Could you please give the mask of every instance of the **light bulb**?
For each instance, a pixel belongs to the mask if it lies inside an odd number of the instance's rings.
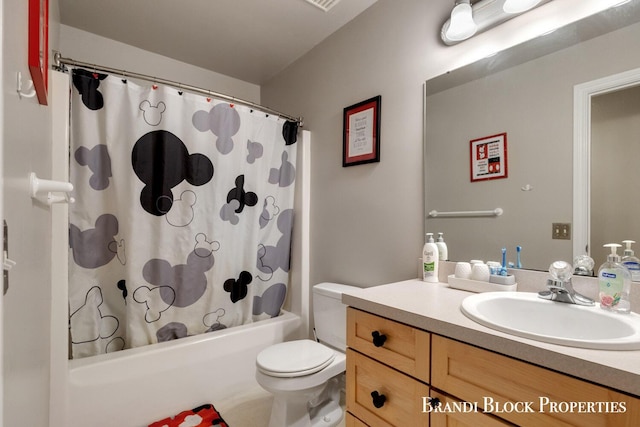
[[[459,41],[467,39],[475,34],[477,30],[477,26],[473,19],[471,6],[469,0],[464,0],[457,4],[452,11],[448,27],[445,34],[448,39],[454,41]]]
[[[522,13],[536,6],[542,0],[505,0],[503,7],[504,12],[512,14]]]

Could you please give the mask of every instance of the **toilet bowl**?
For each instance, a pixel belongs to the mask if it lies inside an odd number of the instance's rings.
[[[340,404],[341,393],[344,389],[344,374],[346,367],[346,307],[341,302],[342,292],[355,288],[349,286],[331,283],[323,283],[313,287],[314,300],[313,304],[316,336],[319,342],[307,339],[279,343],[265,349],[256,357],[256,381],[267,391],[273,394],[274,399],[269,423],[269,427],[334,427],[343,419],[344,411]]]
[[[331,427],[337,425],[344,415],[340,403],[340,394],[343,382],[338,378],[346,369],[346,355],[309,339],[282,343],[270,347],[258,355],[257,364],[256,380],[264,389],[274,395],[274,399],[269,426],[294,427],[324,426]],[[287,362],[293,362],[290,366]]]

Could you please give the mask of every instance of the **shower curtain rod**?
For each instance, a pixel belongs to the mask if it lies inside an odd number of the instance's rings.
[[[173,87],[179,89],[188,90],[188,91],[213,97],[254,108],[266,113],[277,115],[285,119],[298,123],[299,128],[303,126],[303,117],[294,117],[269,108],[250,101],[248,101],[194,86],[138,73],[94,64],[63,57],[60,52],[54,52],[55,67],[60,70],[64,70],[64,65],[82,67],[96,71],[101,71],[126,77],[134,78]]]

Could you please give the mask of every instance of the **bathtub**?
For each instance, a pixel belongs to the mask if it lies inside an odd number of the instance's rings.
[[[301,322],[300,316],[285,311],[280,317],[191,337],[113,353],[69,361],[68,392],[68,410],[67,415],[69,427],[139,427],[206,403],[215,403],[227,400],[258,386],[255,380],[255,358],[259,351],[272,344],[299,338]]]

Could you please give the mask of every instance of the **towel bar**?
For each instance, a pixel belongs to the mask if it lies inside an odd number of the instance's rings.
[[[441,217],[448,217],[452,218],[457,217],[490,217],[499,216],[503,214],[503,208],[497,208],[493,210],[471,211],[460,211],[440,212],[436,210],[433,210],[429,212],[428,216],[432,218]]]

